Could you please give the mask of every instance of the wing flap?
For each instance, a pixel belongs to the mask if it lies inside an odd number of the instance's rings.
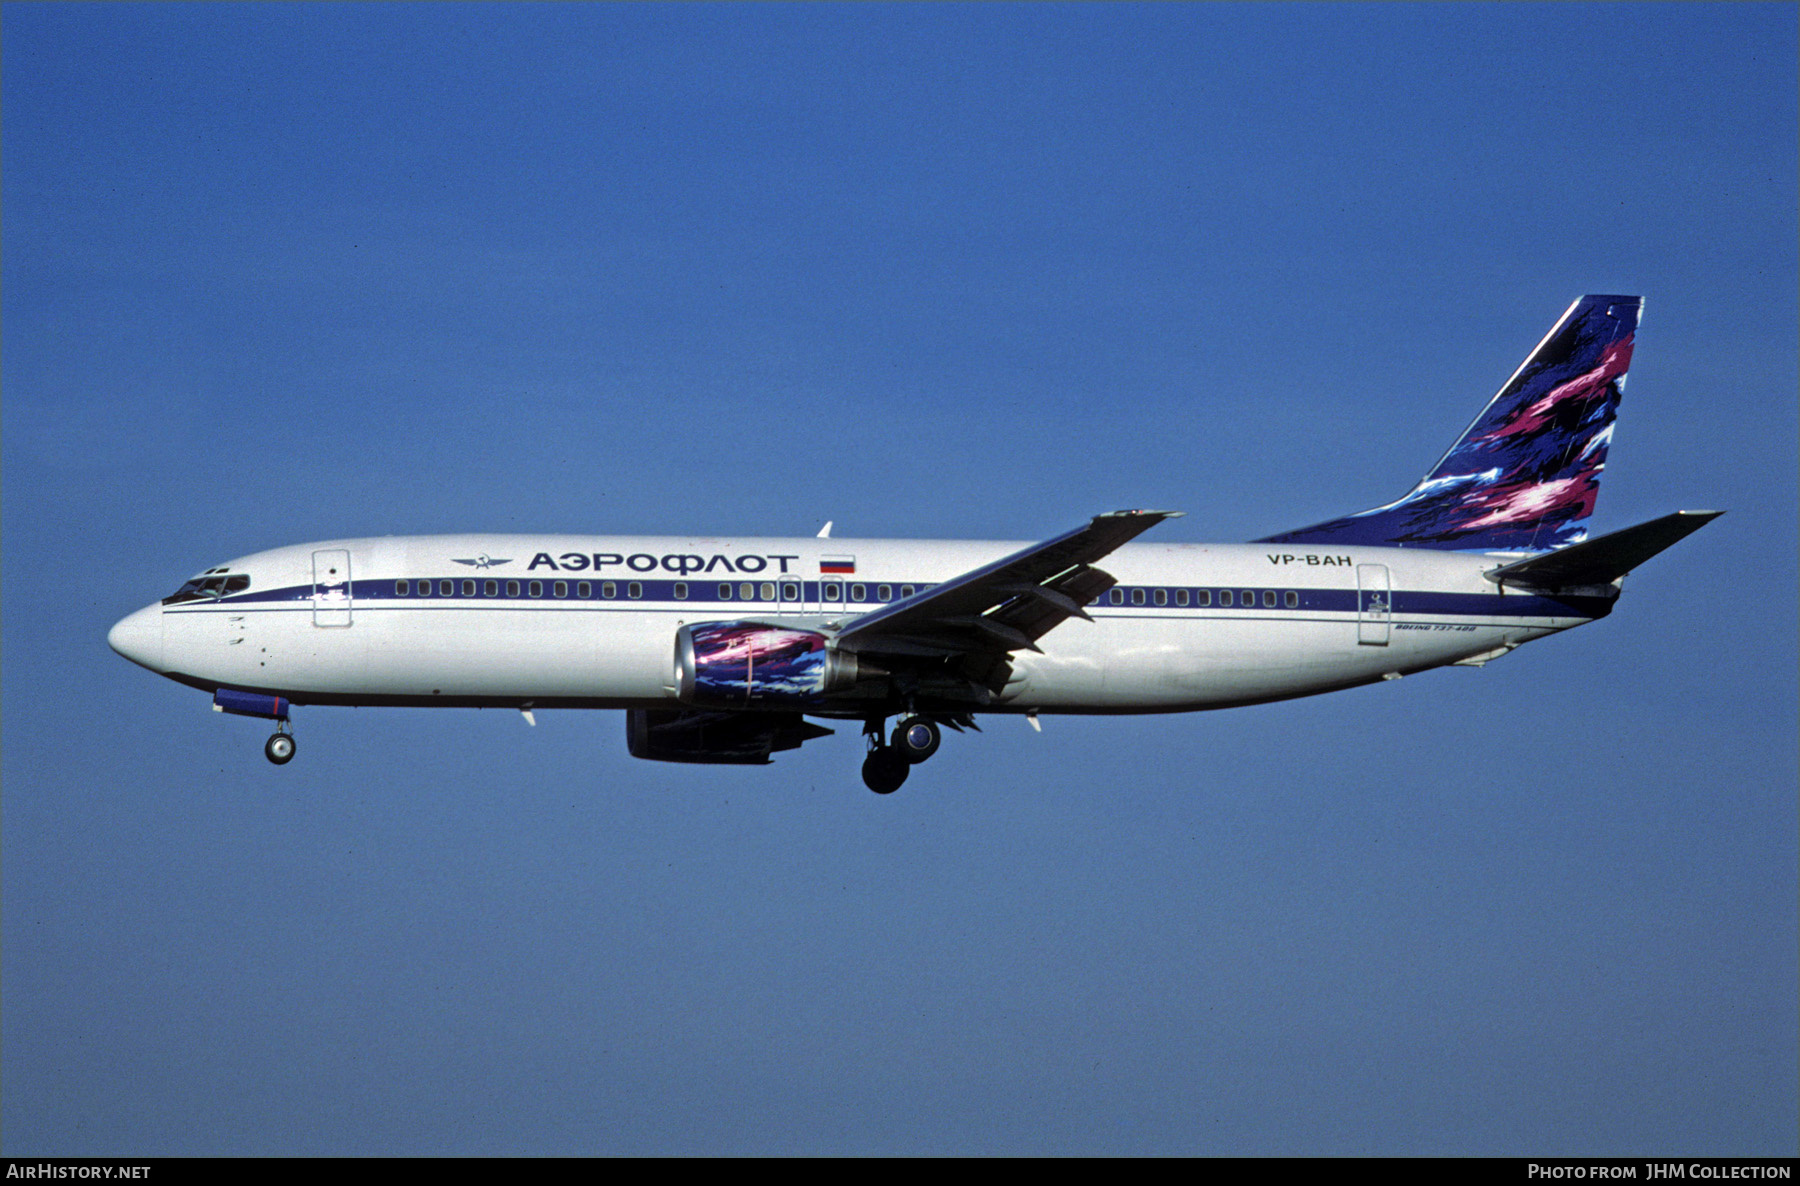
[[[1059,575],[1047,583],[1022,590],[1009,601],[994,609],[989,617],[1017,630],[1035,643],[1057,625],[1071,617],[1093,620],[1083,607],[1110,590],[1117,582],[1110,574],[1096,568],[1084,566]]]

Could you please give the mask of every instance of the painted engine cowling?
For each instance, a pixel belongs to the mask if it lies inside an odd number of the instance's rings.
[[[860,676],[856,656],[834,650],[827,635],[811,630],[775,627],[763,623],[713,622],[684,625],[677,631],[675,664],[681,702],[707,708],[799,708],[817,704],[824,696],[851,688]]]

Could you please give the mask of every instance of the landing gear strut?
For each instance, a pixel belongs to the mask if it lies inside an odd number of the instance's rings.
[[[296,744],[292,735],[282,731],[278,728],[277,732],[271,736],[265,744],[265,755],[272,764],[283,765],[292,760],[296,751]]]

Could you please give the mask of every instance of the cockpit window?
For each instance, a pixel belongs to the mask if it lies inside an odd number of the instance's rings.
[[[250,578],[246,575],[215,575],[225,573],[225,569],[212,569],[198,577],[191,579],[173,594],[163,599],[161,604],[165,606],[189,602],[213,600],[245,591],[250,585]]]

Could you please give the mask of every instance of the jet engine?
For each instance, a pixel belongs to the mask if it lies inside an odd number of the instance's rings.
[[[627,737],[629,752],[636,758],[668,762],[718,764],[768,764],[771,752],[795,749],[808,740],[832,734],[832,730],[807,721],[797,712],[741,712],[637,709],[627,711]]]
[[[815,631],[746,622],[711,622],[683,625],[676,634],[675,665],[680,701],[697,707],[731,709],[797,709],[816,705],[823,697],[850,689],[861,678],[884,674],[847,653],[836,650],[827,635]]]

